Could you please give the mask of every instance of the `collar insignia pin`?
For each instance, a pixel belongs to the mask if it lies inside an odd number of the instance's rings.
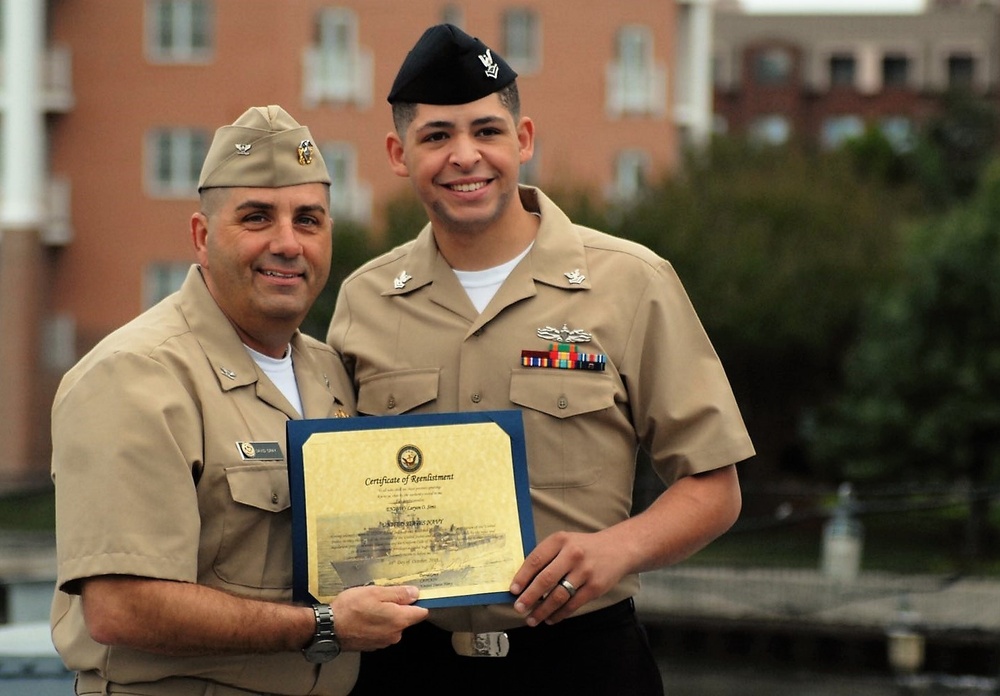
[[[298,163],[301,165],[308,165],[312,163],[313,159],[313,143],[307,139],[302,141],[301,141],[297,149],[298,159]]]
[[[563,343],[576,343],[589,342],[593,339],[591,334],[580,329],[572,329],[571,331],[565,323],[560,330],[551,326],[546,326],[537,330],[536,333],[539,338],[556,341]]]
[[[478,57],[486,69],[485,72],[486,76],[495,79],[498,77],[499,66],[494,61],[490,49],[487,49],[486,53],[478,55]]]
[[[231,380],[236,380],[236,374],[235,372],[224,367],[219,368],[221,374],[222,374]]]
[[[403,289],[408,281],[409,281],[413,278],[404,270],[394,279],[393,284],[395,290]]]
[[[243,156],[249,156],[252,144],[236,143],[235,146],[238,155]]]
[[[581,284],[585,280],[586,276],[580,273],[579,269],[575,269],[571,272],[564,273],[570,284]]]

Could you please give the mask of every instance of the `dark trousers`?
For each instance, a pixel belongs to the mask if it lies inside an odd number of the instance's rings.
[[[519,696],[569,694],[576,696],[663,696],[663,684],[644,629],[638,621],[633,602],[629,599],[602,610],[565,620],[553,626],[521,627],[507,631],[510,647],[507,657],[469,657],[457,655],[452,648],[450,633],[425,622],[406,629],[400,643],[382,650],[362,654],[360,676],[351,696],[383,696],[394,693],[427,691],[436,695],[463,694]]]

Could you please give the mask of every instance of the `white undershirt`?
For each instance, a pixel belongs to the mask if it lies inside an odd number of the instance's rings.
[[[533,242],[517,256],[509,261],[492,268],[476,271],[466,271],[454,270],[455,274],[478,312],[482,312],[511,272],[530,250],[533,246]]]
[[[283,357],[279,359],[273,358],[255,350],[245,345],[247,351],[261,369],[283,394],[299,415],[303,415],[303,410],[294,372],[291,354],[291,346],[287,348]]]

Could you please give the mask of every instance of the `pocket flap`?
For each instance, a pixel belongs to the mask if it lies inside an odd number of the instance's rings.
[[[226,468],[226,476],[232,498],[236,502],[266,511],[279,512],[290,507],[290,495],[286,468],[284,464],[272,464],[244,465]]]
[[[511,379],[510,400],[516,404],[560,419],[605,409],[614,406],[614,384],[608,375],[593,372],[553,369],[535,369],[514,372]]]
[[[359,413],[367,415],[394,415],[404,413],[419,406],[437,399],[439,383],[439,368],[427,368],[425,369],[400,371],[380,374],[362,381],[359,386],[358,405]]]

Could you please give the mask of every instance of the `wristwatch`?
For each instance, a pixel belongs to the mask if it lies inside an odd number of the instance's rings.
[[[303,654],[306,660],[313,663],[325,663],[337,657],[342,649],[334,630],[334,620],[332,610],[329,604],[314,604],[313,609],[316,623],[314,636],[310,644],[303,649]]]

